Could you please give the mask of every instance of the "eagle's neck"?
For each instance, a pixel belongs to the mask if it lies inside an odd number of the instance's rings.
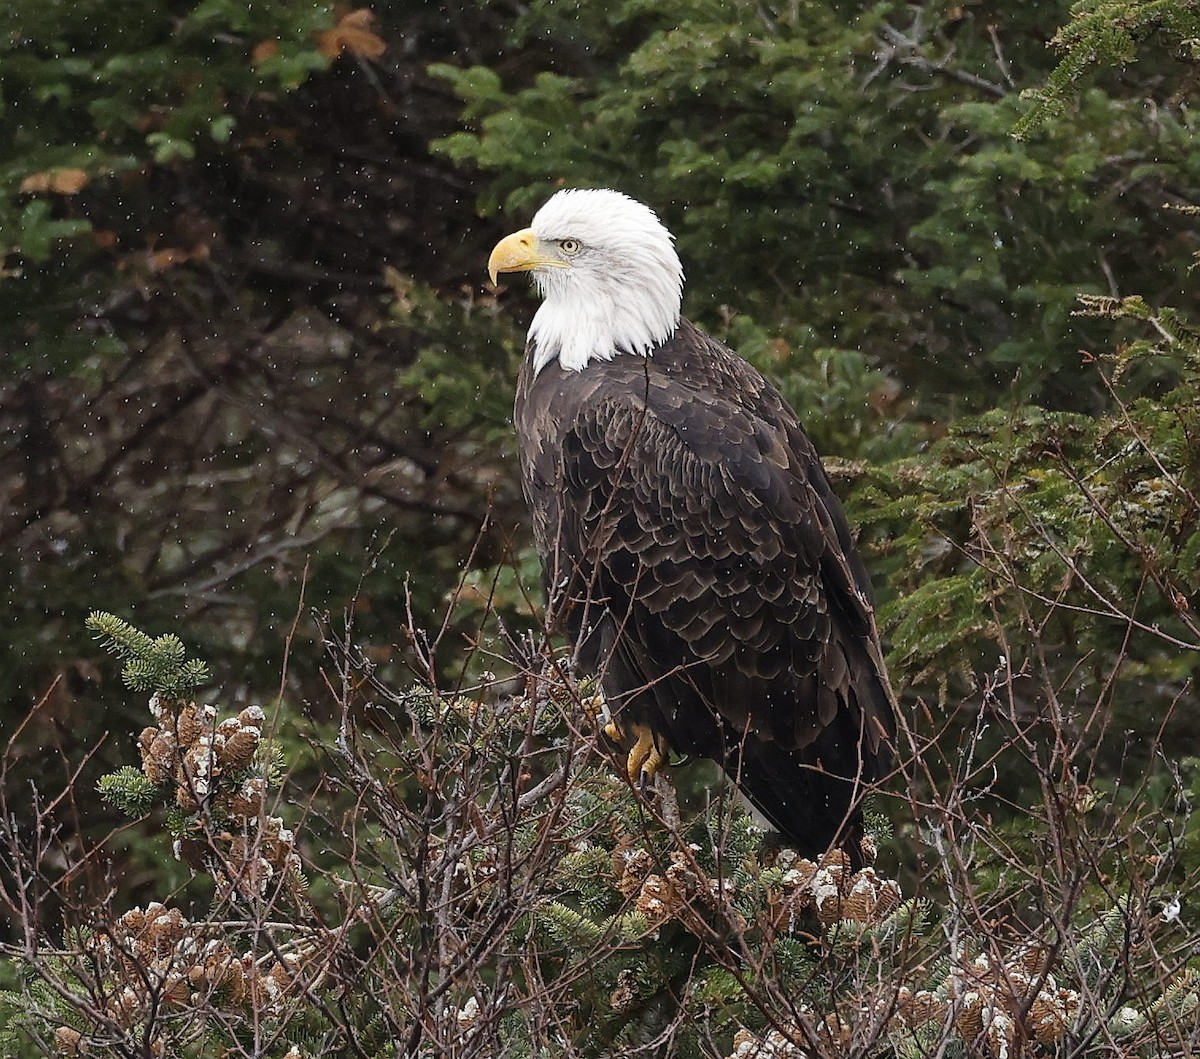
[[[680,318],[682,274],[661,268],[653,270],[623,270],[613,273],[565,274],[556,270],[535,273],[535,281],[545,297],[530,327],[529,335],[535,375],[556,359],[565,370],[580,371],[594,360],[610,360],[619,353],[648,356],[674,333]]]

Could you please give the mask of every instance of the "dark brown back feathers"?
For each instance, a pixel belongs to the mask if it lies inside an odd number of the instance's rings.
[[[869,581],[816,452],[782,396],[744,360],[685,321],[650,358],[621,354],[571,373],[552,363],[533,378],[528,355],[518,386],[516,413],[524,482],[543,563],[551,613],[577,646],[580,665],[598,674],[610,707],[618,717],[651,725],[678,751],[715,759],[762,814],[806,855],[817,855],[838,841],[858,860],[861,786],[881,777],[889,763],[895,710],[875,626]]]

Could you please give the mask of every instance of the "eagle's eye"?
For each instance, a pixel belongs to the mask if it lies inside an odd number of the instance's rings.
[[[578,253],[581,249],[581,244],[579,240],[571,238],[559,240],[559,246],[563,253],[570,256]]]

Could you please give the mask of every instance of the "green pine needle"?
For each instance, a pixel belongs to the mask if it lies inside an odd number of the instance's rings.
[[[144,774],[141,770],[132,766],[125,766],[112,773],[104,776],[97,782],[97,791],[106,802],[115,806],[128,815],[135,818],[147,815],[153,808],[161,792]]]
[[[153,638],[122,619],[107,612],[95,611],[86,619],[86,625],[106,649],[125,661],[122,676],[127,686],[136,691],[151,692],[167,699],[181,699],[209,680],[211,675],[207,664],[197,659],[187,659],[185,646],[179,637],[170,633]]]

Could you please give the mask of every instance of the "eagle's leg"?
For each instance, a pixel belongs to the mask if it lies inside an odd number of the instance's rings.
[[[668,749],[664,739],[648,726],[636,722],[631,726],[635,741],[627,757],[627,774],[631,783],[644,785],[651,781],[660,768],[668,761]]]

